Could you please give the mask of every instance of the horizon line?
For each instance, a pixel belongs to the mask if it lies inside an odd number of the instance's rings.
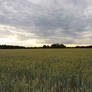
[[[9,46],[23,46],[23,47],[43,47],[43,45],[49,45],[50,46],[51,44],[41,44],[40,46],[37,46],[37,44],[33,46],[30,45],[30,46],[27,46],[27,45],[17,45],[17,44],[14,45],[14,44],[0,44],[0,45],[6,45],[6,46],[9,45]],[[76,47],[76,46],[92,46],[92,44],[64,44],[66,47]],[[53,44],[57,44],[57,43],[53,43]],[[63,44],[63,43],[60,43]],[[59,44],[59,43],[58,44]]]

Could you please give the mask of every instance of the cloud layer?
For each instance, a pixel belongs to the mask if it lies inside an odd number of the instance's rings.
[[[92,0],[13,0],[0,0],[0,41],[1,43],[18,44],[28,45],[29,41],[30,43],[30,45],[34,44],[41,44],[48,43],[46,44],[55,43],[80,44],[91,44],[92,42],[92,4]],[[5,40],[6,39],[12,39],[10,38],[14,39],[13,41]],[[3,38],[3,43],[2,41]]]

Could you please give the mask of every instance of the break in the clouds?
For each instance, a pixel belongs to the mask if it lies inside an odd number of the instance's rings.
[[[92,0],[0,0],[0,43],[2,44],[6,44],[21,45],[32,46],[44,44],[57,43],[76,44],[91,44],[92,42]]]

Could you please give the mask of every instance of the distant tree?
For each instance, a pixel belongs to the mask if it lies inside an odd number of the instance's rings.
[[[89,48],[92,48],[92,45],[90,45]]]
[[[92,46],[90,45],[88,46],[77,46],[74,48],[92,48]]]
[[[43,48],[50,48],[50,46],[48,45],[43,45]]]
[[[62,48],[66,48],[67,47],[63,44],[60,44],[61,49]]]
[[[25,47],[21,46],[17,46],[7,45],[0,45],[0,49],[25,49]]]
[[[43,48],[46,48],[48,46],[44,45],[43,44]]]
[[[67,47],[63,44],[53,44],[52,43],[51,48],[65,48]]]

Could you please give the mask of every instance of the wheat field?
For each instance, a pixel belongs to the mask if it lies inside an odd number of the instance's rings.
[[[92,92],[92,49],[23,49],[19,50],[15,49],[17,50],[0,50],[0,92]]]

